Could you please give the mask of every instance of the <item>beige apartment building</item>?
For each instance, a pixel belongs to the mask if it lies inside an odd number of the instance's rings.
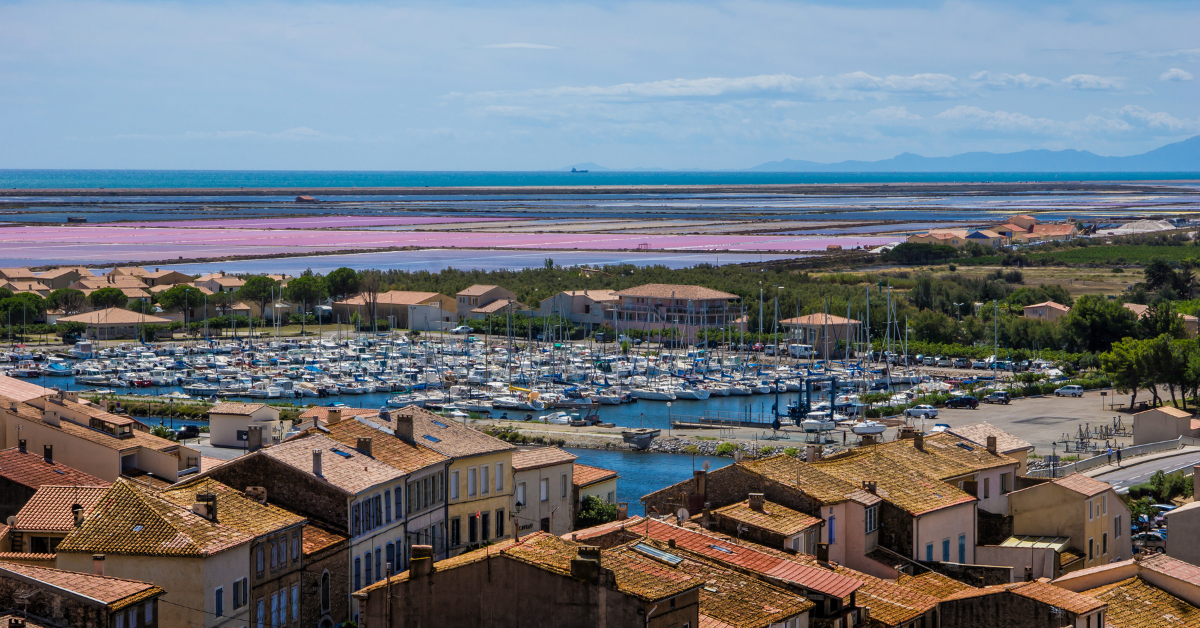
[[[1110,484],[1077,473],[1016,491],[1008,494],[1013,533],[1021,536],[1070,537],[1069,545],[1085,555],[1084,561],[1078,564],[1079,568],[1088,568],[1128,559],[1133,555],[1130,530],[1130,512]]]
[[[513,516],[513,523],[523,535],[538,530],[560,536],[573,528],[576,509],[572,499],[575,455],[554,447],[517,450],[512,455],[513,481],[516,488]]]

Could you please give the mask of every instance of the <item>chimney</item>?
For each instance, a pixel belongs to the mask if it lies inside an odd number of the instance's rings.
[[[84,516],[83,507],[78,504],[74,504],[71,508],[74,523],[74,527],[79,528],[83,521]]]
[[[253,452],[263,448],[263,430],[262,426],[248,426],[247,435],[247,450]]]
[[[43,422],[56,427],[61,427],[61,421],[57,410],[43,410],[42,415]]]
[[[27,625],[24,618],[20,618],[10,617],[8,624],[9,628],[23,628]]]
[[[860,441],[862,446],[870,446],[875,444],[875,435],[865,434],[860,436]]]
[[[390,423],[392,419],[390,410],[386,408],[380,408],[378,416],[381,422],[386,423]]]
[[[368,457],[372,456],[372,443],[373,441],[371,437],[359,437],[357,440],[357,444],[356,448],[358,452]]]
[[[711,510],[711,502],[706,501],[703,506],[702,515],[701,525],[705,528],[709,528],[712,519]]]
[[[53,458],[53,446],[48,444],[44,445],[44,459],[46,463],[52,464],[54,463]]]
[[[393,430],[394,435],[410,445],[415,443],[414,434],[413,417],[411,412],[396,412],[393,417],[394,421]]]
[[[694,494],[702,496],[706,495],[706,471],[702,470],[694,470]]]
[[[873,494],[877,493],[877,481],[863,481],[862,484],[863,489]]]
[[[829,567],[829,543],[816,543],[816,556],[818,563],[825,567]]]
[[[105,554],[93,554],[93,574],[99,576],[104,576],[105,572]]]
[[[18,449],[20,453],[27,453],[27,441],[24,439],[20,439],[18,442]]]
[[[14,413],[18,413],[19,406],[18,402],[14,401],[10,401],[10,411]]]
[[[432,546],[428,545],[412,545],[411,550],[410,573],[410,579],[412,579],[428,576],[433,570],[433,553]]]
[[[809,463],[815,463],[817,460],[817,446],[811,444],[806,446],[806,456],[805,460]]]
[[[62,391],[61,393],[63,399],[76,403],[80,402],[79,401],[79,391]]]
[[[318,449],[313,449],[312,452],[313,461],[312,466],[312,471],[314,475],[321,476],[323,475],[322,468],[322,450]]]
[[[265,487],[259,486],[247,486],[244,492],[247,497],[256,501],[261,504],[267,504],[267,491]]]
[[[617,520],[624,520],[628,519],[628,502],[618,502],[617,511]]]
[[[195,501],[192,506],[192,512],[213,522],[218,522],[217,511],[217,496],[213,493],[196,494]]]
[[[749,493],[748,504],[751,510],[758,512],[764,512],[764,497],[763,493]]]
[[[594,584],[598,582],[600,573],[601,561],[600,548],[591,546],[580,546],[577,557],[573,558],[570,565],[571,576]]]
[[[331,426],[335,425],[341,421],[341,410],[337,408],[332,408],[327,411],[327,424]]]
[[[1025,566],[1024,581],[1029,582],[1033,581],[1032,568],[1031,566]],[[994,438],[993,436],[988,438]]]
[[[104,412],[108,412],[110,405],[110,401],[106,398],[101,400],[101,408]],[[15,402],[14,405],[15,407]]]
[[[668,547],[672,549],[676,549],[676,540],[673,538],[669,538],[668,541]]]
[[[914,436],[914,448],[920,451],[925,451],[924,442],[925,437],[923,433],[918,432]]]
[[[993,435],[989,435],[986,439],[986,443],[987,451],[992,454],[997,454],[997,437]]]

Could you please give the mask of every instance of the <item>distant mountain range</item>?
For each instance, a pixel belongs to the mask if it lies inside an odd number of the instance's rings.
[[[1189,139],[1167,145],[1139,155],[1120,157],[1101,156],[1087,151],[1071,150],[1029,150],[1011,153],[972,152],[945,157],[926,157],[906,152],[893,158],[875,161],[853,160],[831,163],[787,159],[764,163],[745,170],[754,172],[1034,172],[1200,172],[1200,135]],[[591,163],[574,166],[599,171],[608,169]]]

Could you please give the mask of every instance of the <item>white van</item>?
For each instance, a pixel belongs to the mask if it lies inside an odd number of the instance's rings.
[[[788,353],[792,358],[805,359],[815,357],[815,353],[812,345],[802,344],[788,344]]]

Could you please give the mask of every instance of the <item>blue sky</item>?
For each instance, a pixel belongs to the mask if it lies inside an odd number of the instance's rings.
[[[1200,3],[1194,2],[722,2],[439,2],[435,3],[209,2],[0,2],[0,168],[137,168],[483,170],[546,169],[590,161],[610,167],[742,168],[781,158],[827,161],[886,158],[907,151],[934,157],[968,151],[1079,148],[1107,155],[1135,154],[1200,133]]]

